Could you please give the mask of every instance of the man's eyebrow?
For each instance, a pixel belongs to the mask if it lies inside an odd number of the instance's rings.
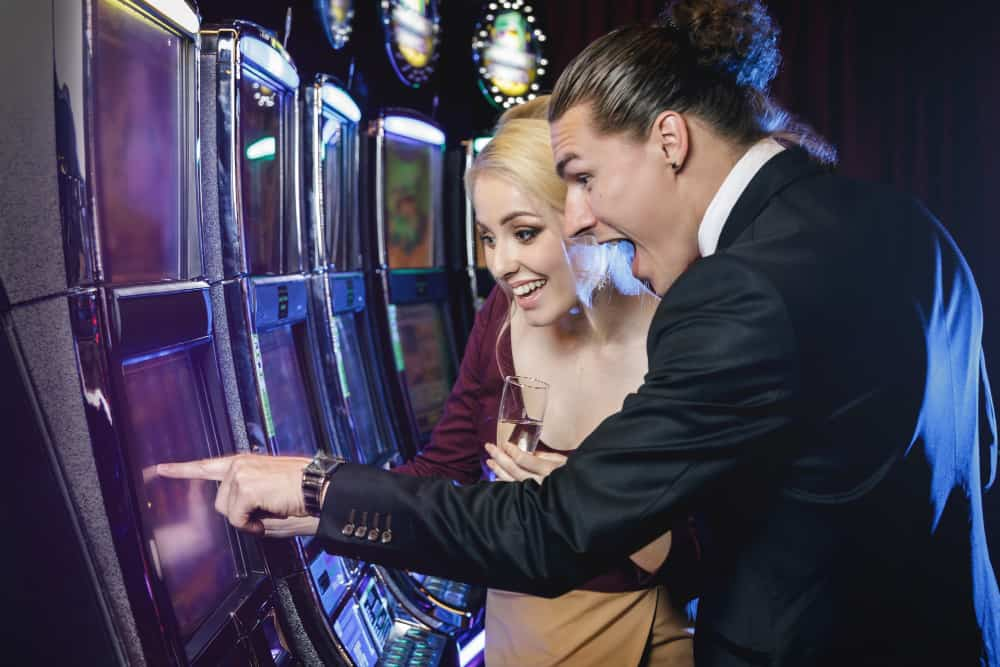
[[[559,160],[556,166],[557,175],[561,178],[565,178],[565,169],[567,164],[572,161],[579,158],[578,154],[573,153],[569,153]]]

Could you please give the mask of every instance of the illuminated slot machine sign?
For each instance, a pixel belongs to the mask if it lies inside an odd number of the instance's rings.
[[[354,7],[354,0],[317,0],[316,8],[325,33],[332,47],[339,50],[347,44],[353,31]]]
[[[544,47],[547,37],[537,23],[536,13],[533,6],[520,0],[492,0],[486,4],[482,17],[476,26],[472,44],[474,59],[478,69],[478,86],[492,105],[498,108],[506,109],[536,97],[542,89],[548,65],[544,52]]]
[[[380,15],[384,30],[385,43],[390,61],[399,78],[406,84],[412,87],[419,87],[428,81],[433,74],[439,54],[438,49],[440,22],[438,7],[438,0],[380,0]]]

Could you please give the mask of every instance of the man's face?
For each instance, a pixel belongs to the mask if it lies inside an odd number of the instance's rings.
[[[567,184],[564,231],[567,238],[583,234],[593,234],[600,243],[623,237],[635,243],[636,253],[632,268],[636,277],[649,282],[658,294],[665,293],[676,274],[671,268],[678,242],[691,243],[683,235],[675,208],[671,205],[676,190],[670,166],[655,133],[651,132],[647,140],[642,141],[625,134],[602,135],[593,128],[588,104],[572,108],[550,127],[556,167]]]

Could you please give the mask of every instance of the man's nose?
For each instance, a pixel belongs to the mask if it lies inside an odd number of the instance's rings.
[[[565,238],[571,238],[580,234],[592,232],[597,222],[596,218],[591,209],[585,193],[576,188],[571,187],[567,192],[565,206],[563,231]]]

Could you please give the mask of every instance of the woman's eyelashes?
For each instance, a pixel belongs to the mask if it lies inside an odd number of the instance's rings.
[[[522,227],[515,230],[514,233],[515,238],[522,243],[529,243],[540,233],[539,229],[532,227]]]
[[[529,243],[535,239],[540,232],[539,228],[527,226],[523,226],[513,230],[512,235],[519,243]],[[495,236],[491,233],[484,231],[479,231],[479,237],[484,246],[488,248],[495,248],[496,242]]]

